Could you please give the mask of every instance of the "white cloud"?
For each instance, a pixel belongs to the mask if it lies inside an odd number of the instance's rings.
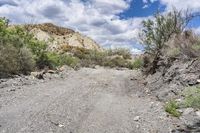
[[[131,48],[135,45],[135,41],[132,39],[137,36],[138,30],[136,30],[140,27],[140,23],[143,18],[131,18],[127,20],[121,20],[117,14],[122,12],[129,8],[131,0],[87,0],[86,2],[82,2],[85,0],[23,0],[0,0],[0,16],[4,16],[9,18],[13,23],[37,23],[52,22],[59,25],[71,28],[82,33],[91,37],[103,46],[110,46],[114,47],[123,46],[121,47],[127,46]]]
[[[148,3],[148,0],[143,0],[143,3],[146,4]]]
[[[148,3],[147,5],[146,3],[142,8],[144,9],[149,7]]]
[[[193,11],[200,11],[200,1],[198,0],[160,0],[162,4],[167,5],[167,10],[171,10],[172,7],[176,7],[178,10],[182,10],[189,9]]]
[[[193,27],[193,29],[195,33],[200,35],[200,27],[196,28],[194,29]]]

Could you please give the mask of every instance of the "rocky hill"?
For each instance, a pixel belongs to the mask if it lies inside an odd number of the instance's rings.
[[[101,51],[102,49],[95,41],[90,38],[83,35],[78,32],[75,32],[74,30],[62,27],[57,26],[51,23],[43,23],[45,24],[26,25],[26,28],[32,33],[33,33],[36,38],[42,41],[48,42],[46,43],[49,44],[49,50],[54,51],[58,50],[60,47],[65,46],[70,46],[82,48],[88,49]]]

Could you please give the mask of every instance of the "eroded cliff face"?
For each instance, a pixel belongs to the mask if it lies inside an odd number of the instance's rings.
[[[26,28],[38,39],[42,41],[46,41],[49,46],[49,50],[53,51],[57,51],[58,50],[63,46],[70,46],[82,48],[88,49],[101,51],[103,50],[95,41],[90,38],[83,35],[70,29],[57,26],[50,23],[43,23],[45,24],[27,25],[26,24]]]

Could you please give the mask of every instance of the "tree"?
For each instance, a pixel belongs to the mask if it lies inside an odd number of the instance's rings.
[[[145,52],[153,58],[153,59],[150,65],[151,65],[150,73],[154,73],[156,68],[158,67],[157,64],[161,56],[163,55],[162,50],[164,47],[165,49],[166,44],[173,35],[177,35],[182,33],[190,21],[191,20],[195,17],[195,15],[191,13],[190,14],[188,10],[185,12],[181,11],[177,11],[175,8],[174,10],[166,14],[162,14],[159,12],[155,15],[153,19],[149,19],[142,22],[143,26],[142,34],[141,35],[142,43],[144,44],[145,48]]]

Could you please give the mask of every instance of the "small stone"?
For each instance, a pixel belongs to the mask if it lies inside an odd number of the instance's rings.
[[[183,99],[177,99],[174,101],[179,102],[183,101],[181,100]]]
[[[141,116],[136,116],[133,120],[135,121],[139,121],[140,117]]]
[[[11,89],[10,92],[12,92],[16,91],[16,89]]]
[[[199,118],[200,116],[200,111],[197,111],[196,114]]]
[[[57,125],[61,128],[65,126],[61,124]]]
[[[178,109],[178,112],[183,113],[185,111],[182,109]]]
[[[195,110],[192,108],[188,108],[183,111],[183,115],[187,115],[193,112]]]
[[[200,79],[197,79],[197,82],[200,83]]]
[[[153,108],[154,106],[154,102],[151,102],[150,104],[150,108]]]
[[[141,127],[138,125],[135,127],[138,129]]]
[[[48,73],[53,74],[57,72],[53,70],[48,70]]]

